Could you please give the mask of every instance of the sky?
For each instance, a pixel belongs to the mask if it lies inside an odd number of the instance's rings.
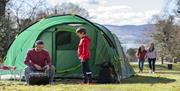
[[[152,16],[158,14],[162,11],[163,7],[164,4],[166,0],[48,0],[49,4],[50,4],[53,6],[57,5],[55,4],[60,4],[64,2],[70,2],[76,4],[77,4],[81,7],[85,8],[89,13],[92,18],[91,21],[102,24],[121,25],[137,25],[146,24],[150,21]]]

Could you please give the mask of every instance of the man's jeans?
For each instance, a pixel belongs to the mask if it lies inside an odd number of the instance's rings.
[[[29,82],[29,76],[30,76],[30,73],[35,73],[35,72],[38,72],[38,70],[31,69],[33,68],[27,67],[25,68],[25,72],[24,73],[25,74],[25,80],[26,80],[26,82]],[[54,76],[55,75],[55,67],[52,65],[50,69],[46,71],[48,75],[48,73],[50,78],[49,80],[50,83],[52,83],[53,82]],[[45,71],[42,71],[42,72],[45,72]],[[41,71],[40,72],[41,72]]]

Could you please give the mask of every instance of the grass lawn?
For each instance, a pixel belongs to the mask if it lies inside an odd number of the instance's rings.
[[[60,82],[55,83],[54,85],[36,86],[32,86],[24,85],[24,82],[6,81],[0,81],[0,91],[180,91],[180,63],[178,64],[174,64],[173,66],[173,70],[167,70],[167,65],[157,65],[156,68],[157,70],[155,74],[152,74],[148,73],[148,68],[146,65],[145,68],[144,73],[139,73],[133,77],[123,80],[121,83],[117,84],[102,84],[86,85],[76,84],[78,83],[74,81],[74,82],[65,83],[60,81]],[[132,65],[136,72],[138,71],[137,65]]]

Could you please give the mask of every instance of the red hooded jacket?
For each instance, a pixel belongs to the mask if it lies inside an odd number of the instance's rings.
[[[78,58],[82,61],[88,61],[90,58],[90,44],[91,40],[88,36],[84,36],[86,37],[81,38],[79,43],[78,50]]]

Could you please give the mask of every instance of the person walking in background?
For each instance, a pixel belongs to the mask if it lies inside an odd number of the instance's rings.
[[[155,73],[155,63],[157,55],[154,45],[154,43],[153,44],[152,42],[147,50],[147,56],[150,70],[150,73]]]
[[[87,84],[88,83],[92,83],[91,73],[92,75],[92,73],[89,67],[88,60],[89,62],[90,56],[90,44],[91,40],[86,34],[86,29],[83,27],[79,27],[76,31],[77,36],[81,39],[80,40],[78,47],[78,57],[81,63],[82,67],[83,79],[84,79],[83,83]]]
[[[139,72],[143,72],[144,63],[146,56],[146,51],[144,46],[142,44],[142,47],[141,45],[136,53],[136,57],[138,58]]]

